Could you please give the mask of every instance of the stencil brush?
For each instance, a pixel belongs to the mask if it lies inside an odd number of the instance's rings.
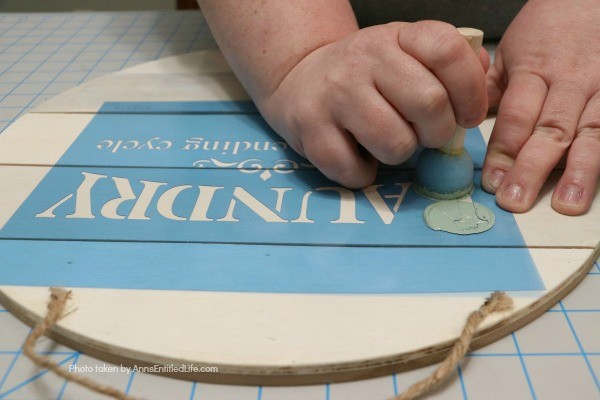
[[[473,190],[473,173],[474,167],[472,158],[464,147],[466,129],[458,125],[451,140],[445,145],[438,149],[424,149],[421,153],[417,162],[414,188],[417,193],[425,197],[436,200],[447,200],[461,198],[471,194]],[[478,53],[482,45],[483,31],[471,28],[458,28],[459,33],[464,36],[474,51]]]

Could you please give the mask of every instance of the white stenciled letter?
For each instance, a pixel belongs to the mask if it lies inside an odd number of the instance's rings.
[[[199,194],[197,199],[193,210],[190,217],[190,221],[213,221],[213,219],[207,217],[208,210],[213,198],[216,191],[224,188],[225,187],[198,186],[199,190]]]
[[[138,198],[133,191],[130,183],[128,179],[119,177],[112,177],[119,194],[119,197],[106,202],[101,209],[101,215],[106,218],[113,219],[125,219],[125,215],[120,215],[117,211],[120,205],[127,201],[132,201],[138,199],[128,217],[128,219],[142,220],[146,220],[150,219],[145,214],[148,206],[158,187],[165,185],[167,183],[140,181],[143,183],[144,187]]]
[[[150,218],[146,216],[146,212],[148,207],[156,192],[159,187],[166,185],[166,183],[160,182],[146,181],[142,180],[141,182],[144,186],[141,193],[137,199],[127,219],[134,220],[149,220]]]
[[[296,219],[291,221],[291,222],[296,223],[314,223],[315,221],[307,217],[308,205],[308,201],[310,197],[313,193],[313,191],[309,191],[304,194],[301,205],[301,209],[300,216]]]
[[[322,187],[314,189],[317,191],[332,191],[336,192],[340,194],[340,214],[337,220],[331,221],[333,223],[361,224],[365,222],[356,218],[356,203],[355,196],[353,191],[345,188],[339,187]]]
[[[192,185],[182,185],[171,188],[163,193],[158,200],[157,204],[157,208],[159,213],[166,218],[173,220],[181,221],[185,221],[187,219],[185,218],[174,214],[173,206],[176,198],[184,190],[192,188]]]
[[[66,218],[74,218],[91,219],[95,218],[92,211],[91,198],[91,190],[98,180],[108,177],[106,175],[102,175],[84,172],[82,172],[84,179],[75,193],[75,212],[66,216]],[[62,199],[46,210],[36,215],[39,218],[56,218],[54,211],[60,206],[68,200],[73,197],[73,193],[70,193]]]
[[[288,222],[287,220],[283,219],[241,187],[236,187],[234,190],[234,197],[243,203],[264,220],[267,222]],[[236,199],[232,199],[226,216],[218,220],[222,222],[238,222],[239,220],[232,215],[234,211],[237,203]],[[275,190],[278,194],[277,207],[280,207],[282,197],[287,190],[279,191]]]
[[[353,191],[342,187],[321,187],[313,190],[316,191],[332,191],[337,192],[340,196],[340,211],[338,219],[331,221],[331,223],[362,224],[365,222],[356,218],[356,203],[355,196]],[[307,191],[303,197],[301,207],[301,212],[299,217],[291,222],[298,223],[315,223],[313,219],[308,218],[308,205],[309,199],[313,193],[313,191]]]
[[[410,182],[406,183],[396,183],[395,186],[400,186],[400,193],[396,194],[391,194],[383,196],[387,199],[397,199],[392,209],[390,209],[378,190],[382,185],[372,185],[367,187],[362,190],[367,198],[378,214],[382,221],[386,224],[390,224],[393,222],[395,215],[399,208],[411,184]]]

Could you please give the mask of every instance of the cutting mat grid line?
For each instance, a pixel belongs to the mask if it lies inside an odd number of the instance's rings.
[[[217,47],[199,12],[159,12],[6,14],[0,14],[0,132],[34,106],[67,89],[100,76],[138,64],[170,55]],[[463,366],[456,370],[457,379],[436,393],[435,399],[600,399],[600,265],[597,261],[583,283],[569,296],[535,322],[486,348],[470,353]],[[109,374],[93,373],[89,375],[130,393],[149,399],[182,399],[199,400],[228,399],[243,400],[306,399],[321,400],[384,399],[400,392],[414,382],[430,373],[435,365],[418,370],[364,381],[337,384],[285,388],[228,386],[181,381],[136,372]],[[98,397],[33,366],[21,353],[21,345],[30,329],[0,306],[0,399],[94,399]],[[54,358],[65,367],[76,364],[102,367],[108,364],[43,339],[38,347],[39,351]]]

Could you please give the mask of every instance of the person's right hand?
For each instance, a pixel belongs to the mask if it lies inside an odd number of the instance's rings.
[[[561,0],[530,0],[523,8],[508,28],[497,49],[494,63],[488,75],[490,106],[499,106],[482,173],[483,189],[496,194],[497,205],[511,212],[525,212],[533,206],[550,174],[566,155],[566,166],[554,189],[551,203],[553,210],[566,215],[581,215],[586,213],[593,203],[600,174],[600,47],[597,42],[600,37],[600,3],[596,0],[569,2]]]
[[[360,188],[372,183],[376,174],[377,160],[387,164],[398,164],[406,160],[415,150],[417,145],[433,148],[441,147],[449,141],[457,123],[465,127],[476,127],[485,117],[487,110],[487,98],[485,73],[489,65],[489,57],[483,49],[479,59],[466,41],[452,25],[434,21],[424,21],[415,23],[394,23],[362,29],[338,41],[321,47],[311,52],[295,65],[271,93],[257,102],[261,112],[270,124],[289,144],[295,151],[304,156],[329,178],[347,187]]]

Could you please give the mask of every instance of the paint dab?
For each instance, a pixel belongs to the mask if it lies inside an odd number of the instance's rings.
[[[448,201],[438,201],[428,206],[425,210],[423,216],[425,222],[428,227],[434,230],[439,230],[455,234],[464,235],[480,233],[484,232],[492,228],[495,222],[495,215],[490,209],[481,204],[462,200],[450,200]]]

